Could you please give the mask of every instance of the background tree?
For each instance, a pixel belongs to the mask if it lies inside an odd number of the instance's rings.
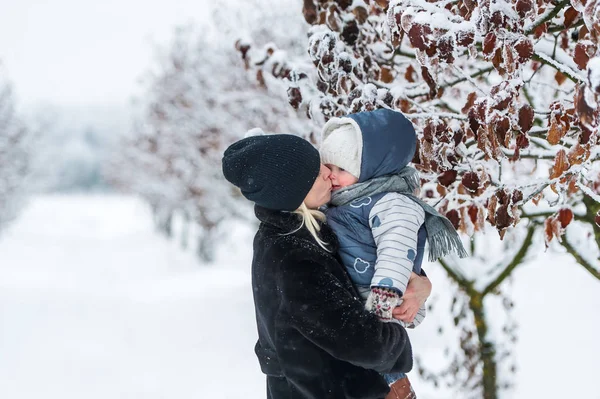
[[[311,26],[307,49],[313,64],[308,68],[282,50],[270,48],[266,52],[249,42],[241,54],[247,65],[279,78],[288,91],[290,105],[306,111],[318,126],[333,116],[385,107],[403,111],[414,123],[419,133],[419,150],[413,161],[422,174],[422,196],[450,219],[461,232],[474,238],[470,241],[472,259],[462,263],[451,259],[440,262],[459,289],[453,309],[457,326],[462,327],[460,358],[452,359],[446,371],[435,374],[420,370],[433,379],[451,374],[450,383],[478,397],[496,398],[501,384],[498,379],[498,362],[507,357],[490,335],[485,305],[502,291],[504,281],[532,248],[536,234],[543,234],[546,247],[567,251],[596,278],[600,278],[600,157],[598,147],[600,68],[598,41],[600,33],[600,3],[596,1],[456,0],[430,2],[421,0],[303,0],[303,16]],[[486,226],[494,226],[506,251],[502,257],[488,250]],[[504,343],[514,339],[514,328],[506,328]]]
[[[215,241],[219,234],[219,224],[233,216],[249,217],[248,206],[224,179],[221,170],[221,159],[224,149],[232,142],[243,137],[246,131],[258,126],[265,131],[309,135],[311,127],[307,117],[287,106],[287,92],[278,85],[271,89],[259,73],[246,71],[236,49],[243,49],[246,44],[236,36],[245,29],[263,40],[267,53],[277,38],[265,34],[265,27],[278,31],[292,32],[299,27],[307,31],[301,15],[278,12],[272,14],[256,13],[256,4],[251,2],[240,5],[220,5],[213,13],[213,27],[181,27],[176,30],[172,43],[160,54],[157,65],[146,76],[146,92],[140,103],[141,112],[132,138],[123,146],[123,150],[114,161],[110,173],[115,184],[139,194],[151,204],[158,227],[167,234],[171,234],[173,216],[178,215],[199,228],[190,233],[188,228],[184,228],[183,239],[185,243],[189,234],[194,234],[197,241],[196,250],[203,260],[212,261]],[[295,39],[282,41],[282,44],[298,48],[301,42]]]
[[[29,158],[31,150],[32,136],[23,123],[16,114],[14,97],[5,72],[0,63],[0,232],[16,217],[18,212],[23,206],[26,194],[25,189],[25,180],[29,174]]]

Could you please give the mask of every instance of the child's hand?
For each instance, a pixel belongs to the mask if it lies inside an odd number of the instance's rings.
[[[366,309],[374,313],[383,321],[393,321],[393,316],[392,312],[400,303],[400,296],[395,290],[382,287],[372,287],[366,303]]]

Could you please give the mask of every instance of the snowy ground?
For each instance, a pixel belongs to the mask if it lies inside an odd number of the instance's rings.
[[[0,399],[183,398],[235,398],[264,399],[264,381],[252,352],[255,339],[254,317],[249,282],[250,232],[242,227],[230,235],[219,250],[219,260],[215,266],[199,265],[191,255],[153,232],[147,209],[135,199],[115,196],[48,196],[35,199],[19,219],[0,239]],[[566,256],[542,255],[535,262],[516,271],[513,288],[517,301],[516,315],[521,325],[517,356],[519,370],[516,387],[506,398],[565,398],[600,399],[597,379],[600,368],[600,282],[594,280]],[[414,349],[432,361],[439,357],[443,342],[435,333],[442,316],[431,315],[421,328],[412,333]],[[414,372],[412,377],[421,399],[444,399],[456,396],[444,390],[436,391],[426,386]],[[447,299],[444,274],[431,264],[428,269],[441,304]],[[438,313],[448,312],[440,307]]]

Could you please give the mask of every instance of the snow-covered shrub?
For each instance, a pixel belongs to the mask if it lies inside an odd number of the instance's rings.
[[[157,66],[148,73],[145,80],[145,95],[139,99],[141,114],[135,125],[133,138],[123,145],[122,151],[114,161],[110,173],[115,184],[139,194],[152,205],[158,226],[169,234],[174,211],[201,227],[197,247],[198,253],[203,260],[210,260],[218,233],[218,225],[228,217],[236,216],[247,217],[251,215],[250,207],[222,176],[221,159],[224,149],[233,142],[244,137],[245,132],[257,126],[267,132],[289,133],[306,136],[311,134],[311,125],[307,117],[288,106],[286,91],[279,86],[269,87],[267,82],[252,72],[246,71],[236,49],[245,46],[238,36],[243,29],[266,40],[265,27],[287,26],[287,31],[305,27],[301,16],[291,12],[277,12],[258,15],[254,12],[256,4],[250,2],[234,6],[219,4],[214,13],[214,27],[200,26],[187,26],[178,28],[170,45],[159,54]],[[299,46],[294,39],[281,44]],[[266,45],[275,47],[276,35]]]
[[[287,88],[290,106],[307,111],[318,129],[330,117],[385,107],[399,110],[413,121],[419,133],[419,149],[414,161],[423,181],[422,196],[450,219],[459,230],[472,238],[469,246],[474,257],[465,262],[446,259],[440,262],[461,290],[456,295],[466,307],[455,306],[457,326],[466,330],[461,342],[463,357],[449,363],[446,382],[487,398],[496,398],[499,384],[496,374],[497,362],[505,358],[489,338],[484,302],[487,295],[497,295],[500,286],[529,251],[542,250],[534,236],[543,234],[547,247],[570,252],[593,276],[600,279],[600,153],[599,149],[600,99],[600,3],[595,1],[499,0],[468,1],[380,0],[303,0],[303,15],[311,27],[307,49],[313,64],[307,67],[280,48],[263,49],[249,41],[240,53],[245,62],[264,76],[279,78],[279,83]],[[491,245],[483,234],[491,225],[500,233],[494,245],[505,250],[501,257],[487,249]],[[573,243],[565,230],[572,230],[578,241]],[[588,226],[586,234],[578,234],[582,224]]]

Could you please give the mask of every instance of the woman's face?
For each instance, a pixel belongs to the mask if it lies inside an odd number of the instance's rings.
[[[316,209],[330,201],[331,195],[332,183],[329,177],[331,172],[327,167],[321,164],[319,174],[316,179],[311,189],[305,198],[304,202],[307,207],[311,209]]]

